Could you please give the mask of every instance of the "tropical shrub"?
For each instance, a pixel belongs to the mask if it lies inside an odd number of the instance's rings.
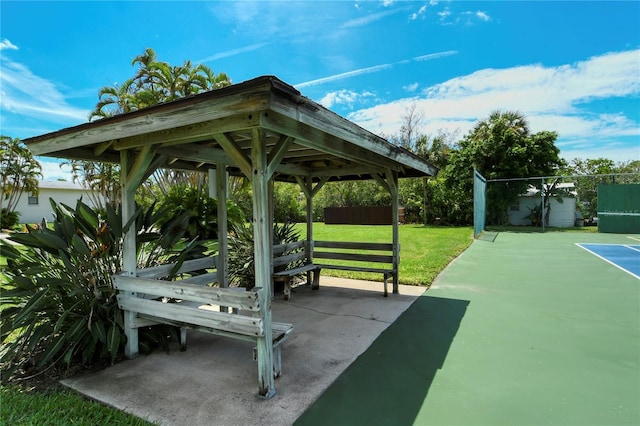
[[[166,214],[159,220],[161,225],[171,220],[171,218],[182,215],[186,215],[188,219],[186,231],[186,237],[190,239],[198,238],[202,240],[217,239],[217,203],[216,199],[210,197],[199,188],[185,185],[178,185],[171,188],[162,200],[162,207],[166,210]],[[245,217],[241,209],[236,206],[232,201],[227,201],[227,214],[228,224],[232,227],[240,223],[244,223]]]
[[[229,253],[228,258],[229,278],[231,285],[250,289],[255,286],[254,236],[253,226],[236,226],[229,237]],[[300,234],[295,228],[295,223],[286,223],[282,224],[274,223],[273,228],[273,245],[288,243],[292,243],[300,240]],[[298,265],[284,265],[283,267],[293,267]]]
[[[4,207],[0,212],[0,225],[1,229],[13,229],[19,222],[20,212],[14,211],[9,211]]]
[[[123,327],[123,316],[117,305],[116,292],[112,286],[111,276],[122,269],[122,243],[123,231],[121,210],[107,205],[104,217],[79,200],[75,209],[50,200],[56,219],[49,224],[51,229],[44,226],[38,229],[27,226],[27,232],[13,234],[9,239],[20,245],[12,245],[2,242],[2,253],[7,259],[7,267],[1,271],[2,283],[0,328],[2,345],[0,359],[4,379],[53,366],[102,362],[115,362],[123,353],[126,340]],[[138,267],[146,267],[179,259],[202,256],[205,248],[193,241],[185,244],[183,236],[188,220],[187,215],[175,216],[161,226],[156,225],[167,211],[152,207],[145,211],[138,209],[136,214]],[[155,326],[140,330],[140,349],[145,352],[158,345],[167,346],[169,340],[176,337],[174,328]]]

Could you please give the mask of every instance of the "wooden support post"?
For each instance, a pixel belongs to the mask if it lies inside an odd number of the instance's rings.
[[[311,177],[302,178],[297,176],[296,180],[305,196],[306,202],[306,214],[307,230],[306,237],[307,243],[305,247],[305,255],[312,263],[313,259],[313,252],[314,248],[313,243],[313,198],[328,180],[328,177],[323,177],[314,187],[313,182]],[[318,288],[319,279],[311,279],[311,270],[307,274],[307,283],[314,289]]]
[[[217,204],[218,237],[219,251],[217,269],[220,287],[228,287],[228,220],[227,209],[228,187],[228,178],[226,169],[226,165],[219,163],[216,166],[216,183],[215,185]]]
[[[132,155],[127,151],[121,151],[121,176],[122,198],[122,221],[123,229],[128,222],[129,228],[124,229],[123,246],[123,274],[130,276],[135,276],[137,267],[136,250],[136,225],[134,220],[130,221],[135,216],[135,193],[136,187],[130,179],[132,168]],[[124,329],[127,339],[125,347],[125,356],[130,359],[136,357],[139,351],[138,346],[138,330],[134,325],[136,315],[134,312],[124,311]],[[134,297],[135,293],[129,292]]]
[[[274,183],[273,179],[269,179],[267,186],[268,186],[268,213],[269,235],[269,247],[268,258],[269,260],[273,259],[273,252],[274,230]],[[270,298],[275,298],[275,287],[273,281],[271,281],[271,277],[273,272],[273,269],[269,261],[270,280],[271,286]]]
[[[400,254],[399,231],[399,211],[398,176],[397,172],[391,170],[387,170],[386,175],[386,180],[391,195],[392,203],[391,209],[392,209],[393,256],[393,293],[399,293],[399,266]]]
[[[267,160],[264,137],[264,130],[255,128],[252,132],[252,140],[251,163],[252,168],[251,179],[253,191],[253,214],[255,271],[256,287],[262,288],[260,306],[261,313],[264,320],[264,336],[257,339],[258,376],[259,384],[259,394],[266,399],[273,397],[276,391],[274,383],[271,308],[271,260],[269,256],[271,243],[269,239],[270,235],[268,189],[268,182],[270,178],[267,171]]]

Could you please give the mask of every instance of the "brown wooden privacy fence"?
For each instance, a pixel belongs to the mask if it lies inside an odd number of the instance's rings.
[[[324,209],[325,224],[346,224],[369,225],[392,225],[392,210],[391,206],[360,206],[358,207],[328,207]],[[399,223],[404,223],[405,213],[404,207],[399,207],[398,211],[399,219]]]

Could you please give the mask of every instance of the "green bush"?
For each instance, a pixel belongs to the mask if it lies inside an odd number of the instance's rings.
[[[122,242],[123,232],[121,211],[108,206],[103,218],[79,199],[75,209],[50,200],[56,217],[49,230],[45,225],[38,229],[27,226],[27,233],[15,233],[9,238],[20,245],[14,246],[1,242],[3,256],[7,257],[7,267],[2,270],[2,293],[0,297],[1,318],[0,323],[1,340],[0,359],[4,380],[31,370],[40,370],[52,366],[116,361],[122,355],[126,339],[123,328],[123,316],[117,305],[116,294],[110,277],[122,269]],[[186,215],[174,216],[160,227],[157,222],[166,215],[166,210],[152,207],[145,211],[138,209],[136,217],[137,233],[137,257],[139,267],[146,267],[192,256],[203,256],[204,247],[194,242],[185,245],[183,237],[188,221]],[[176,337],[174,328],[166,327],[148,327],[140,331],[140,349],[147,352],[157,345],[167,346],[169,340]]]
[[[13,229],[19,222],[20,213],[16,211],[8,212],[7,208],[3,208],[0,213],[0,229]]]
[[[229,253],[228,258],[229,278],[231,285],[250,289],[255,286],[254,237],[253,226],[236,226],[229,237]],[[295,223],[287,223],[281,224],[275,223],[273,227],[273,245],[296,242],[300,240],[300,234],[295,228]],[[288,265],[289,268],[295,265]]]
[[[202,240],[217,239],[217,201],[202,192],[202,189],[184,185],[178,185],[171,188],[171,189],[162,200],[163,208],[167,210],[166,216],[158,223],[163,224],[175,216],[184,215],[188,217],[186,236],[191,239],[198,238]],[[244,213],[236,204],[231,201],[227,201],[227,209],[228,223],[231,227],[239,223],[243,223],[245,219]]]

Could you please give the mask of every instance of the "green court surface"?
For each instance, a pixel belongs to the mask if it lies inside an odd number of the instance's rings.
[[[568,232],[528,233],[501,232],[493,242],[478,240],[443,272],[432,286],[355,361],[297,421],[298,425],[640,425],[640,280],[580,248],[574,243],[638,244],[640,236],[634,240],[625,235]]]

